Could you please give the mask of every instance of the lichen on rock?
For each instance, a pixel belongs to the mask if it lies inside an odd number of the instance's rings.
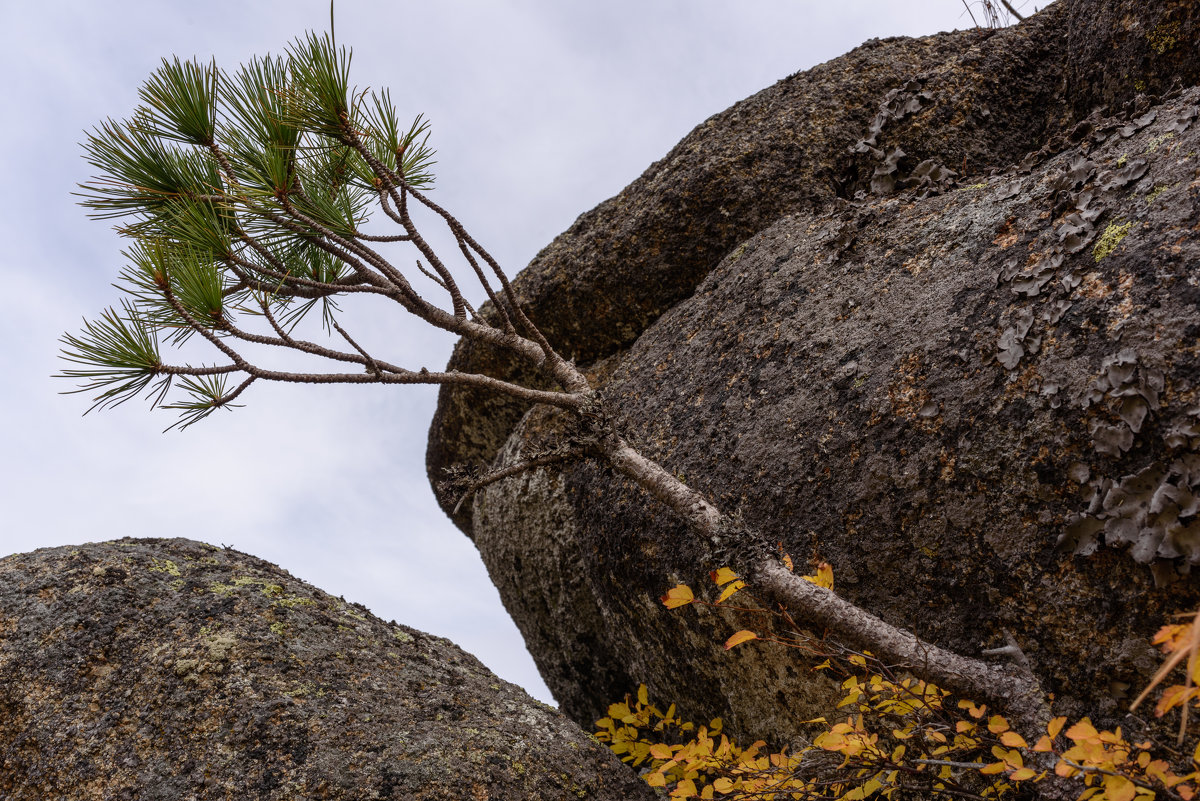
[[[557,712],[489,673],[479,662],[446,640],[378,619],[362,607],[330,596],[257,558],[189,540],[128,540],[44,550],[0,558],[0,796],[9,801],[67,798],[77,801],[216,799],[489,799],[493,801],[652,798],[648,789],[614,755]]]
[[[1063,714],[1114,716],[1122,700],[1112,687],[1137,686],[1153,672],[1153,652],[1129,638],[1156,628],[1163,616],[1198,603],[1194,470],[1200,405],[1200,239],[1200,12],[1192,0],[1061,0],[1017,27],[998,33],[881,41],[785,81],[710,120],[618,198],[585,215],[516,280],[535,308],[586,322],[555,328],[555,341],[586,363],[625,437],[651,458],[798,558],[831,561],[847,599],[943,647],[974,656],[1014,632]],[[521,476],[486,488],[457,522],[472,536],[550,687],[569,715],[586,722],[641,681],[692,717],[723,716],[731,733],[787,740],[823,710],[821,683],[789,654],[790,668],[761,649],[720,655],[720,619],[653,611],[655,597],[710,558],[664,509],[600,465],[585,463]],[[447,389],[431,431],[431,473],[459,459],[506,464],[556,425],[552,415],[515,406],[467,407],[468,394]],[[732,146],[760,148],[781,193],[739,194],[738,172],[717,168]],[[632,283],[613,289],[590,272],[607,270],[605,237],[637,233],[621,240],[621,269],[664,277],[671,293]],[[714,173],[722,176],[739,206],[702,197],[662,218],[646,212]],[[858,105],[821,114],[786,149],[770,132],[797,110],[842,95]],[[679,242],[722,209],[732,210],[728,226],[685,259]],[[495,367],[465,346],[451,363],[460,369]],[[768,134],[746,143],[745,127],[752,120]],[[639,315],[629,316],[625,292],[638,292]],[[809,155],[786,165],[773,159],[799,150]],[[1147,35],[1167,25],[1176,43]],[[866,66],[861,84],[846,72]]]

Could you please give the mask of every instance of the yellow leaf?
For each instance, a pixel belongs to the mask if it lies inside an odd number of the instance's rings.
[[[665,787],[666,779],[662,773],[658,772],[652,772],[646,774],[644,778],[648,785],[652,787]]]
[[[738,645],[751,640],[759,638],[755,632],[747,630],[741,630],[732,635],[725,643],[724,647],[727,651]]]
[[[1020,753],[1014,749],[1007,750],[995,745],[992,749],[992,754],[998,759],[1004,760],[1010,768],[1019,768],[1024,766],[1022,757]]]
[[[669,590],[661,599],[662,603],[669,609],[677,608],[692,603],[694,596],[690,587],[684,584],[678,584]]]
[[[785,553],[783,556],[783,561],[784,565],[789,572],[794,571],[794,564],[790,555]]]
[[[1053,744],[1049,736],[1042,736],[1033,748],[1034,751],[1041,752],[1051,752],[1053,749]]]
[[[995,715],[988,720],[988,727],[989,731],[995,734],[999,734],[1009,730],[1010,726],[1007,720],[1001,716]]]
[[[737,580],[727,585],[718,598],[717,603],[722,603],[741,589],[746,586],[744,581],[740,580]]]
[[[1190,688],[1183,685],[1174,685],[1166,688],[1155,707],[1155,712],[1156,716],[1160,717],[1173,708],[1184,704],[1192,697],[1196,695],[1196,688]]]
[[[631,714],[628,706],[624,703],[609,705],[608,712],[609,717],[615,720],[622,720]]]
[[[825,750],[834,751],[840,750],[845,746],[846,738],[839,733],[827,732],[819,735],[813,741],[814,745]]]
[[[987,705],[981,705],[978,706],[969,701],[960,701],[959,706],[962,707],[966,703],[966,708],[970,716],[974,719],[981,719],[987,710]]]
[[[737,577],[736,573],[729,567],[722,567],[717,570],[710,572],[710,577],[718,587],[735,580]]]
[[[833,573],[831,565],[826,562],[821,562],[818,566],[816,574],[812,576],[803,576],[802,578],[813,583],[831,590],[833,589]]]
[[[1083,741],[1098,740],[1099,734],[1090,721],[1090,719],[1085,717],[1065,731],[1067,737],[1077,742]]]
[[[714,789],[712,785],[709,785],[704,787],[701,793],[700,798],[707,801],[711,801],[714,797],[713,793]]]
[[[645,684],[640,684],[637,695],[638,703],[643,706],[648,706],[648,692]]]
[[[726,795],[728,793],[737,788],[735,782],[731,779],[727,777],[720,777],[715,780],[712,785],[716,791]]]
[[[1065,716],[1053,718],[1047,727],[1047,732],[1050,738],[1056,738],[1062,729],[1067,719]]]
[[[1136,787],[1130,780],[1123,776],[1105,775],[1103,781],[1106,798],[1110,801],[1132,801],[1136,793]]]
[[[1019,734],[1013,731],[1004,731],[1000,737],[1000,741],[1005,745],[1014,748],[1026,748],[1028,745],[1024,738]]]
[[[678,798],[685,798],[697,795],[697,790],[694,782],[690,779],[683,779],[677,784],[675,789],[671,792],[671,797]]]
[[[671,759],[673,754],[671,746],[662,743],[650,746],[649,753],[653,758],[667,760]]]
[[[840,801],[861,801],[874,793],[882,786],[882,782],[878,779],[872,778],[860,786],[852,789],[841,797]]]
[[[1024,781],[1034,777],[1036,774],[1036,770],[1026,767],[1015,771],[1009,775],[1009,779],[1013,781]]]
[[[1172,624],[1163,626],[1156,634],[1151,642],[1156,645],[1161,645],[1164,653],[1172,653],[1189,646],[1188,637],[1192,624]]]
[[[979,772],[984,775],[995,775],[1001,773],[1006,767],[1005,762],[996,762],[979,769]]]

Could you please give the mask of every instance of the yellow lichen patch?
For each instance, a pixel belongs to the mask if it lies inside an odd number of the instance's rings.
[[[1133,225],[1132,221],[1122,224],[1110,223],[1095,245],[1093,253],[1096,262],[1099,262],[1113,253],[1122,240],[1128,235]]]
[[[211,634],[205,637],[204,644],[207,648],[210,659],[218,661],[224,661],[230,659],[230,652],[237,643],[237,639],[233,634],[227,633],[221,633],[217,634]]]
[[[317,604],[314,600],[299,596],[291,595],[280,598],[274,602],[274,605],[286,608],[290,608],[316,606]]]
[[[162,572],[177,577],[181,576],[181,571],[177,564],[173,561],[168,559],[161,560],[156,558],[152,558],[149,570],[152,572]]]
[[[1180,21],[1167,22],[1157,26],[1146,35],[1152,49],[1159,55],[1163,55],[1177,47],[1180,29]]]
[[[1175,137],[1174,134],[1169,132],[1151,139],[1147,146],[1146,153],[1148,154],[1153,153],[1165,142]]]

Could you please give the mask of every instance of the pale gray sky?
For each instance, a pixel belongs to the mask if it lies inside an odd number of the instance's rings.
[[[325,0],[5,1],[0,44],[5,124],[0,129],[0,238],[3,242],[0,371],[0,555],[124,536],[183,536],[231,546],[266,559],[329,592],[363,603],[378,615],[447,637],[538,698],[552,702],[469,541],[442,516],[425,479],[424,448],[436,392],[427,388],[252,387],[243,410],[217,415],[184,433],[160,433],[174,418],[139,401],[81,418],[89,402],[49,376],[60,369],[57,338],[118,299],[110,284],[122,266],[121,242],[103,222],[89,221],[70,193],[91,174],[77,143],[104,117],[124,118],[136,104],[136,89],[164,56],[212,58],[229,70],[254,53],[281,52],[294,36],[329,24]],[[338,0],[337,38],[354,49],[354,83],[389,88],[403,116],[428,115],[438,153],[436,200],[454,212],[513,274],[582,212],[619,191],[706,117],[796,71],[835,57],[872,37],[919,35],[971,25],[960,0],[603,0],[440,0],[436,2]],[[365,315],[363,335],[403,365],[440,369],[450,354],[452,339],[395,317]]]

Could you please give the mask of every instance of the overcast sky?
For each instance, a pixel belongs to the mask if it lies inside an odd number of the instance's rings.
[[[160,433],[175,418],[140,401],[81,417],[89,403],[58,379],[58,338],[113,303],[123,244],[103,222],[89,221],[70,193],[92,174],[80,155],[83,133],[106,117],[123,118],[136,106],[136,89],[164,56],[212,58],[229,71],[250,55],[282,51],[293,36],[329,25],[326,0],[5,1],[0,51],[5,120],[0,130],[0,235],[4,292],[0,294],[0,554],[128,536],[182,536],[230,546],[269,560],[327,591],[364,604],[377,614],[453,640],[503,677],[552,702],[471,543],[439,511],[424,475],[425,439],[437,392],[427,388],[253,386],[243,409],[217,415],[185,432]],[[836,56],[875,36],[922,35],[972,25],[960,0],[608,0],[586,3],[579,0],[338,0],[337,38],[354,49],[353,83],[390,89],[402,116],[428,115],[438,156],[436,195],[513,274],[579,215],[620,190],[705,118],[786,76]],[[415,368],[444,366],[454,341],[395,317],[365,314],[360,329],[394,361]]]

